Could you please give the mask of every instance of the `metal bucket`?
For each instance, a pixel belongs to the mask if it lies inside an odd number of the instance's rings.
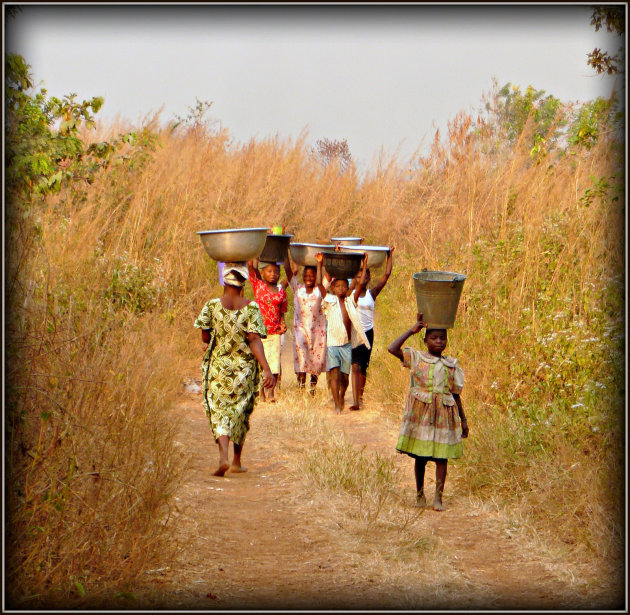
[[[456,316],[459,301],[466,276],[458,273],[439,271],[422,271],[413,275],[417,306],[417,311],[423,314],[423,319],[427,324],[427,328],[433,328],[446,329],[453,328]]]

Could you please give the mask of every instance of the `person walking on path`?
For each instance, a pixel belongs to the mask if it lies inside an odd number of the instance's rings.
[[[209,300],[204,306],[193,326],[200,329],[203,343],[207,345],[202,362],[202,403],[212,431],[213,436],[219,447],[219,465],[213,475],[224,476],[227,471],[238,473],[247,471],[240,462],[245,439],[249,428],[249,420],[259,393],[262,368],[262,386],[270,389],[276,382],[268,364],[261,341],[267,334],[260,310],[256,302],[244,298],[243,289],[249,271],[244,263],[226,263],[223,272],[224,288],[223,297]],[[228,460],[230,439],[233,443],[234,454],[231,466]]]
[[[427,329],[423,338],[428,351],[420,351],[410,347],[402,347],[406,340],[426,327],[422,314],[417,314],[417,321],[413,326],[390,344],[388,351],[402,361],[403,366],[411,370],[411,384],[407,394],[402,422],[396,447],[397,451],[413,457],[415,461],[415,475],[417,491],[416,504],[421,507],[427,506],[424,491],[424,479],[426,463],[431,460],[436,463],[436,483],[433,510],[444,511],[442,498],[447,471],[448,459],[461,457],[463,453],[462,438],[468,437],[469,429],[460,396],[464,383],[464,373],[457,360],[442,355],[447,343],[447,329]]]
[[[317,267],[311,266],[305,266],[302,273],[302,285],[297,280],[298,266],[291,260],[287,269],[287,277],[293,293],[294,309],[293,335],[294,339],[294,367],[299,387],[304,389],[306,385],[306,375],[310,375],[310,394],[314,395],[319,376],[326,368],[327,353],[326,335],[327,325],[326,318],[322,309],[322,296],[316,284]],[[328,287],[328,280],[323,280],[324,287]]]
[[[322,301],[322,308],[327,320],[327,370],[330,374],[331,391],[333,396],[335,415],[343,411],[345,393],[349,383],[349,376],[351,368],[351,348],[361,344],[370,345],[361,325],[356,307],[356,299],[365,285],[365,273],[368,255],[364,255],[361,268],[361,277],[353,295],[347,297],[348,280],[344,278],[333,279],[330,285],[332,295],[332,301]],[[316,283],[324,300],[328,293],[322,282],[323,255],[319,253],[315,256],[317,263],[317,272]]]
[[[286,279],[280,282],[280,268],[278,264],[269,262],[261,262],[260,272],[258,266],[258,260],[248,261],[249,279],[252,285],[255,299],[260,309],[267,332],[267,336],[263,341],[266,356],[271,369],[276,379],[279,377],[281,369],[281,337],[287,330],[283,315],[288,311],[288,303],[286,289],[288,283]],[[271,403],[275,402],[275,382],[267,393],[263,390],[262,395],[263,399],[268,398]],[[285,273],[288,270],[285,260]]]
[[[374,321],[375,301],[387,283],[392,272],[394,246],[388,250],[385,273],[373,288],[367,289],[371,279],[370,268],[366,269],[366,283],[357,300],[357,306],[360,321],[370,345],[362,344],[352,349],[351,370],[351,375],[353,398],[353,403],[349,409],[355,411],[360,409],[367,378],[367,372],[374,343]],[[354,291],[359,281],[360,271],[353,279],[348,292],[349,295]]]

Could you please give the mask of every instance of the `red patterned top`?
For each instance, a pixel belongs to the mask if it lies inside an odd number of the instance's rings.
[[[284,315],[288,309],[288,303],[286,290],[281,288],[275,293],[270,291],[266,283],[256,276],[250,275],[250,281],[252,285],[256,302],[260,308],[267,331],[267,335],[276,334],[283,334],[286,330],[286,326],[284,322]]]

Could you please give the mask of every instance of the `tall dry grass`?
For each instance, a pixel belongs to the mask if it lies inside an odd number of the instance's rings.
[[[414,321],[415,307],[411,274],[423,268],[463,271],[468,276],[450,346],[463,363],[467,380],[464,397],[472,428],[457,488],[498,497],[530,517],[537,532],[575,554],[619,563],[622,522],[623,250],[624,194],[614,201],[619,169],[614,144],[604,137],[590,150],[573,150],[535,162],[529,154],[527,129],[513,150],[497,151],[485,136],[471,132],[471,118],[461,114],[451,123],[447,139],[436,140],[431,152],[406,169],[395,160],[383,162],[360,178],[355,168],[343,173],[333,163],[324,168],[309,153],[306,133],[296,140],[266,139],[235,145],[227,132],[203,128],[160,129],[153,118],[143,129],[145,148],[130,149],[126,162],[109,168],[90,185],[71,185],[31,210],[30,217],[12,221],[7,388],[9,490],[8,578],[14,604],[83,604],[93,596],[128,595],[136,575],[157,559],[168,557],[168,498],[182,469],[172,444],[175,427],[168,411],[180,387],[183,368],[198,360],[198,334],[191,325],[206,299],[219,293],[215,265],[204,253],[196,231],[214,228],[284,224],[298,242],[324,240],[333,235],[360,234],[368,244],[396,245],[394,273],[378,301],[376,342],[366,394],[392,412],[400,412],[409,377],[384,348]],[[151,131],[160,133],[152,149]]]

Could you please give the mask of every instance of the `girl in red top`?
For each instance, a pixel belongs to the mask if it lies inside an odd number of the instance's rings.
[[[249,278],[252,285],[255,299],[260,309],[267,332],[267,337],[262,339],[265,355],[272,372],[277,378],[280,373],[281,336],[287,329],[284,319],[284,315],[288,309],[288,303],[286,289],[288,282],[285,278],[279,285],[280,273],[280,267],[275,263],[261,262],[261,267],[259,272],[257,259],[253,261],[248,261]],[[262,391],[262,399],[267,399],[271,402],[275,402],[275,384],[270,388]]]

